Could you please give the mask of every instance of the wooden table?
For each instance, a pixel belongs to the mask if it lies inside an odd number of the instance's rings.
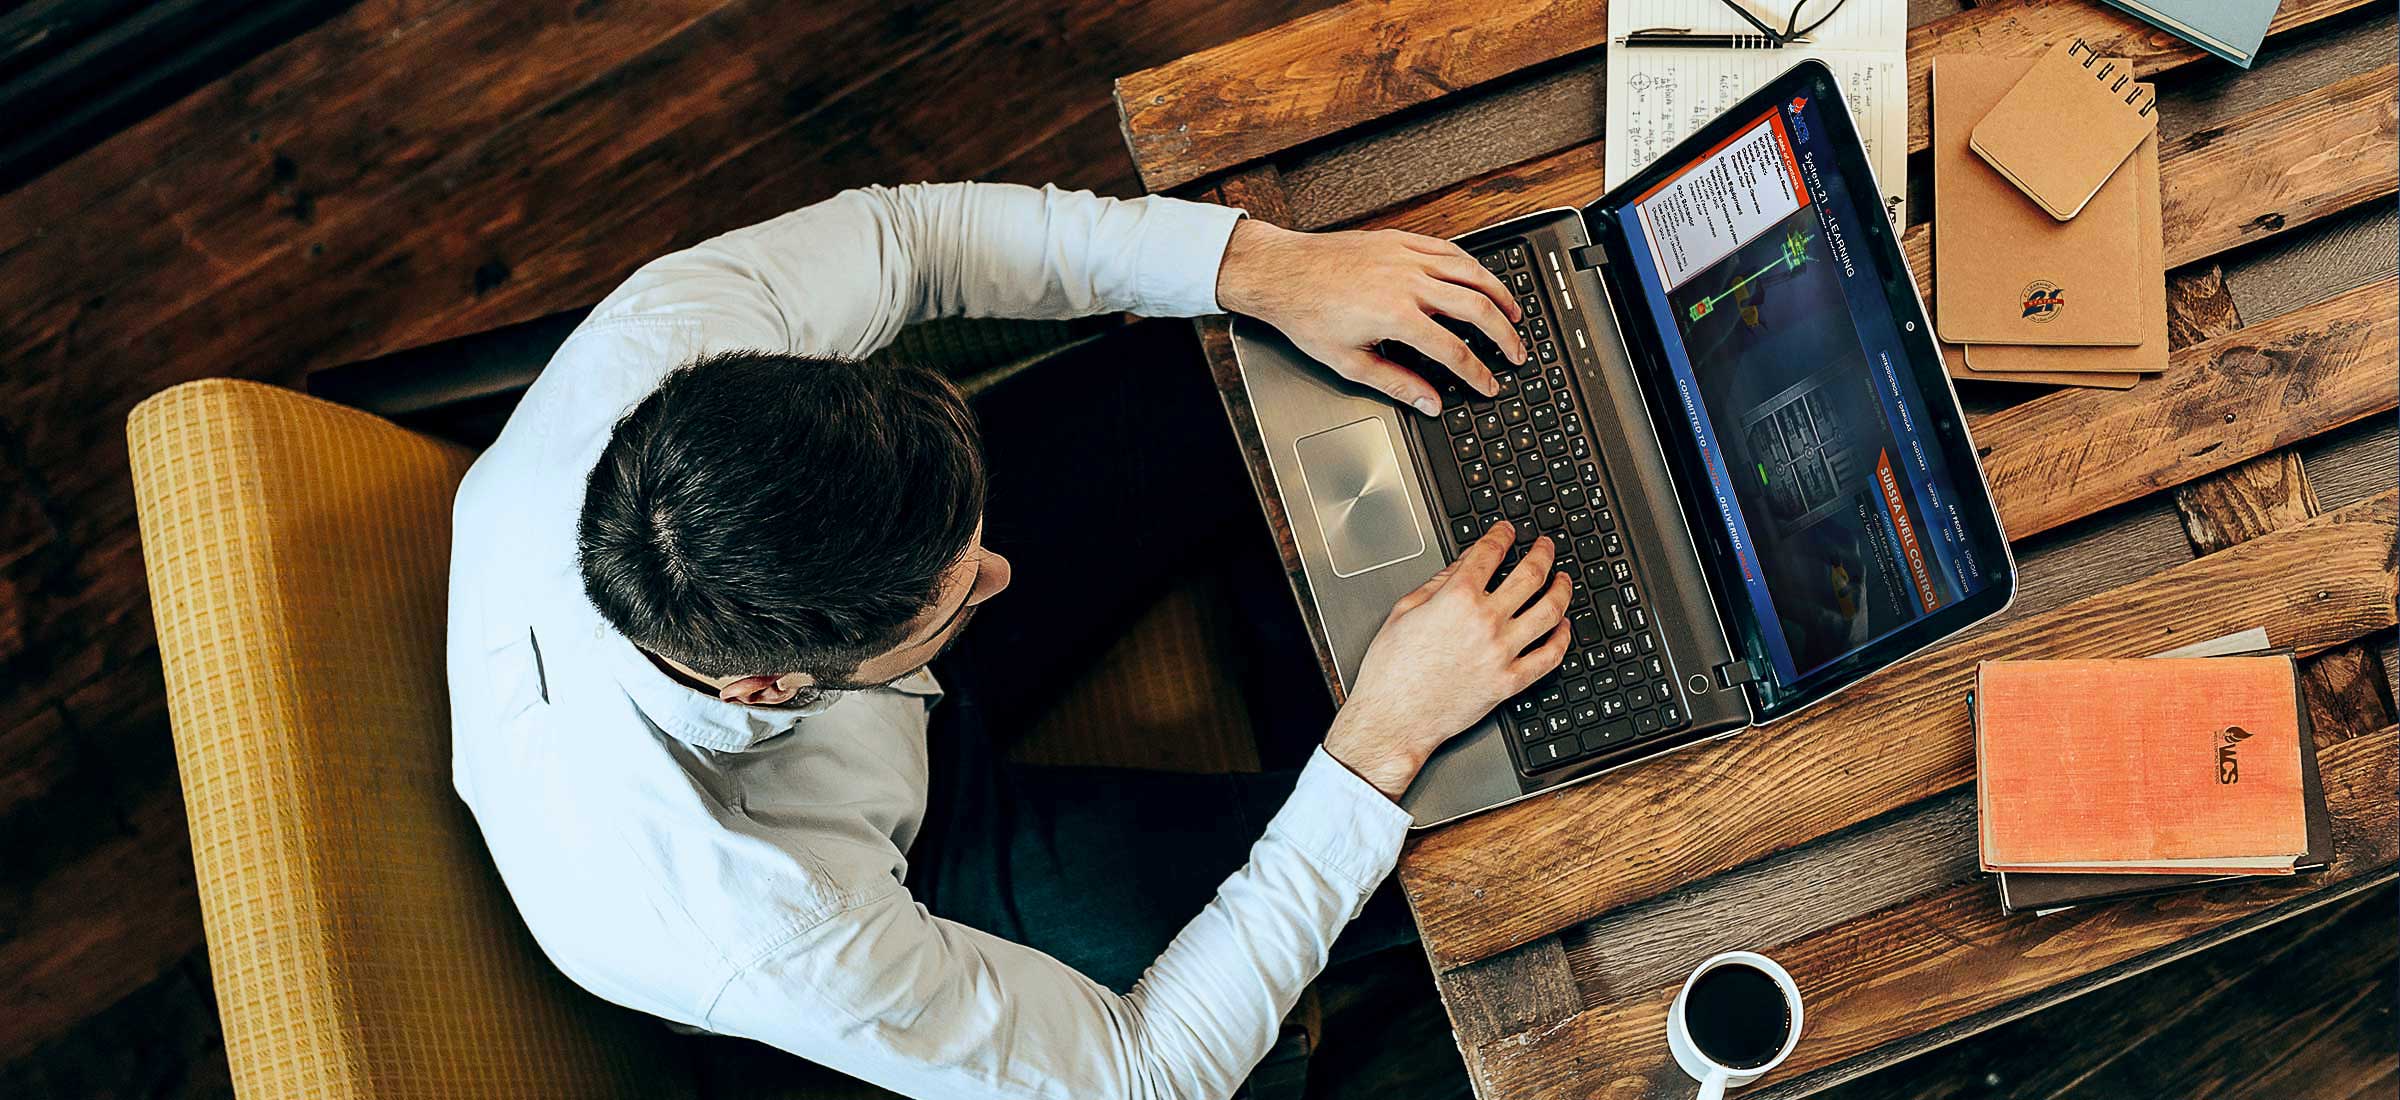
[[[2315,252],[2294,259],[2276,239],[2382,225],[2395,190],[2395,81],[2388,2],[2285,0],[2261,69],[2241,74],[2145,24],[2095,3],[1991,1],[1927,13],[1910,32],[1912,178],[1925,173],[1926,71],[1938,52],[2030,55],[2077,34],[2161,80],[2164,231],[2174,353],[2170,371],[2125,391],[2006,389],[1968,394],[1973,430],[2026,575],[2018,605],[2005,619],[1892,669],[1806,716],[1413,837],[1399,870],[1471,1078],[1483,1097],[1669,1097],[1692,1091],[1665,1052],[1663,1013],[1686,971],[1708,953],[1739,947],[1769,951],[1796,975],[1808,1000],[1808,1028],[1790,1060],[1745,1097],[1805,1094],[2394,878],[2400,757],[2388,675],[2395,592],[2391,431],[2353,423],[2394,409],[2400,302],[2388,251],[2354,277]],[[1361,0],[1121,79],[1116,88],[1126,139],[1148,189],[1226,202],[1297,228],[1398,227],[1440,235],[1600,193],[1604,10],[1599,0],[1366,3]],[[2340,856],[2325,874],[2041,916],[2005,916],[1976,864],[1964,687],[1975,661],[1996,657],[2135,656],[2256,625],[2302,654]],[[1297,590],[1305,584],[1219,318],[1198,322],[1202,340]],[[2344,471],[2344,504],[2326,509],[2301,460]],[[1921,279],[1931,271],[1926,225],[1910,226],[1905,243]]]

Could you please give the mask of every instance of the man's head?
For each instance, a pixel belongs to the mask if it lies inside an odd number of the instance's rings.
[[[829,689],[885,682],[922,666],[954,638],[973,607],[1008,583],[1008,563],[980,546],[986,478],[973,417],[954,387],[930,370],[760,353],[715,355],[678,370],[619,422],[589,479],[578,528],[579,566],[586,591],[608,622],[642,649],[735,702],[778,706]]]

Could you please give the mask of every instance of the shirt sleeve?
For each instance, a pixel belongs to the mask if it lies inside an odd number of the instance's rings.
[[[1394,865],[1409,816],[1319,749],[1303,770],[1292,795],[1251,850],[1249,861],[1177,936],[1129,993],[1120,996],[1043,953],[930,915],[897,885],[801,932],[731,978],[706,1020],[711,1030],[760,1040],[898,1092],[917,1097],[1065,1097],[1136,1100],[1217,1100],[1231,1095],[1275,1040],[1282,1019],[1323,966],[1335,937]]]
[[[860,359],[886,345],[906,324],[950,316],[1056,319],[1120,310],[1161,317],[1216,313],[1215,277],[1239,210],[1157,196],[1121,200],[1075,191],[1002,184],[956,183],[860,188],[708,241],[646,265],[596,310],[587,329],[620,322],[696,321],[705,351],[743,348]]]

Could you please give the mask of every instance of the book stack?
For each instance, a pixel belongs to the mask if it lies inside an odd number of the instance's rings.
[[[2124,59],[2106,57],[2078,38],[2037,59],[1951,55],[1934,58],[1931,81],[1934,194],[1934,324],[1953,378],[2127,389],[2145,374],[2165,370],[2168,354],[2155,97]]]
[[[1998,873],[2003,908],[2041,912],[2258,876],[2283,876],[2324,867],[2333,844],[2293,658],[2283,655],[2123,660],[1997,661],[1980,664],[1971,701],[1976,737],[1979,844],[1983,869]]]

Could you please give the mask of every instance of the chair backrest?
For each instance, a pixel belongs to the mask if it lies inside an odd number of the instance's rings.
[[[366,414],[265,385],[218,379],[176,386],[134,409],[128,430],[141,530],[217,996],[235,1084],[244,1095],[392,1098],[677,1096],[690,1093],[688,1054],[662,1028],[584,995],[551,968],[520,923],[450,782],[443,628],[452,496],[472,454]]]

